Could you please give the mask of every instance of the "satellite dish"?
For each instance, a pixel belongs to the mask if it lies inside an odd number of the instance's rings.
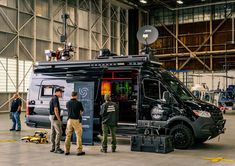
[[[147,25],[142,27],[138,30],[137,34],[137,38],[140,43],[147,45],[154,43],[157,39],[159,34],[158,30],[153,26]]]

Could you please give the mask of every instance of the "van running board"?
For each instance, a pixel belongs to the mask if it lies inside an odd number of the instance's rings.
[[[135,123],[118,123],[118,127],[117,132],[119,133],[123,133],[120,135],[132,135],[137,133],[136,128],[137,124]]]
[[[118,126],[129,126],[136,127],[138,125],[135,123],[118,123]]]

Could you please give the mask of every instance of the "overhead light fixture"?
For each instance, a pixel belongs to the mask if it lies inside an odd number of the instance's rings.
[[[179,4],[183,4],[183,1],[179,0],[175,1]]]
[[[146,4],[148,2],[145,0],[140,0],[140,2]]]

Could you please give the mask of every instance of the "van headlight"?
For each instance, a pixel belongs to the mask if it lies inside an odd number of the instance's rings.
[[[211,114],[209,112],[205,111],[197,110],[193,110],[194,114],[199,117],[210,118],[211,116]]]

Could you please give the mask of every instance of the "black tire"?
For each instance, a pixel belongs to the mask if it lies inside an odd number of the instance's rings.
[[[170,135],[172,136],[173,140],[173,144],[176,149],[187,149],[191,147],[194,143],[194,136],[190,128],[182,124],[177,124],[179,125],[173,126],[170,130]]]

